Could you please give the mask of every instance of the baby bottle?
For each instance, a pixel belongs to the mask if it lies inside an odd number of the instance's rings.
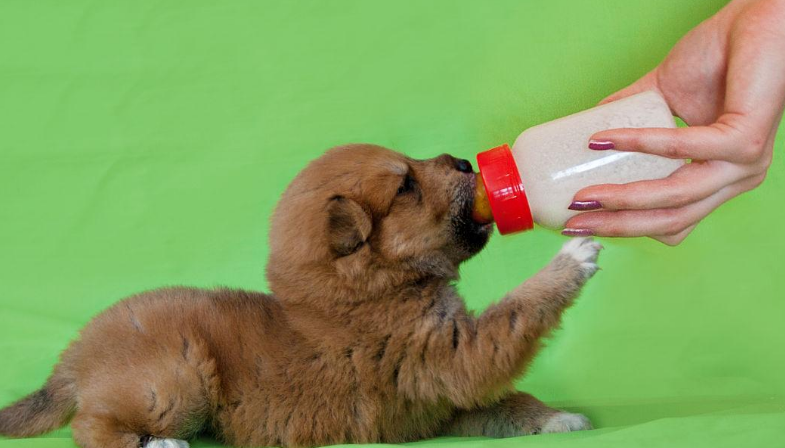
[[[477,154],[477,160],[482,182],[477,182],[478,193],[475,208],[476,219],[494,220],[500,233],[505,234],[532,229],[534,223],[553,229],[562,229],[567,220],[579,212],[568,209],[576,192],[587,186],[608,183],[616,184],[667,177],[686,162],[648,154],[610,150],[596,151],[588,148],[589,137],[599,131],[615,128],[675,128],[676,124],[664,99],[655,91],[647,91],[527,129],[517,138],[512,149],[506,144]]]

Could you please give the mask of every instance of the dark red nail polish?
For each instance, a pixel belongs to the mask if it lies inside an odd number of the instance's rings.
[[[576,229],[566,228],[560,233],[565,236],[578,237],[582,237],[593,236],[596,234],[592,230],[588,229]]]
[[[593,201],[573,201],[567,209],[578,211],[585,211],[596,210],[602,208],[602,205],[597,201],[591,200]]]
[[[610,141],[606,141],[590,140],[589,145],[589,149],[596,150],[607,150],[614,149],[615,147],[614,143]]]

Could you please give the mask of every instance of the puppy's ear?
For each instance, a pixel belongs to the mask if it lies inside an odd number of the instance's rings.
[[[334,196],[328,205],[328,235],[331,248],[335,254],[342,257],[354,253],[364,245],[371,232],[372,224],[370,215],[356,202],[342,196]]]

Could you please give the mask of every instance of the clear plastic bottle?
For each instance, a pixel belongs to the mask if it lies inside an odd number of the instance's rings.
[[[490,209],[500,233],[505,234],[531,229],[534,223],[553,229],[562,229],[567,220],[579,212],[568,209],[576,192],[587,186],[606,183],[619,184],[667,177],[686,162],[643,153],[609,150],[599,151],[588,149],[589,137],[599,131],[615,128],[676,128],[673,117],[664,99],[655,91],[648,91],[530,128],[519,135],[511,150],[507,144],[481,153],[477,157],[482,183],[485,188]]]

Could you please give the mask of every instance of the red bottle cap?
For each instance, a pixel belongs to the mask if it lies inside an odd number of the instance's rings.
[[[506,234],[533,229],[533,220],[531,212],[517,166],[508,145],[504,145],[482,152],[477,155],[478,166],[487,194],[492,213],[498,229],[501,234]]]

